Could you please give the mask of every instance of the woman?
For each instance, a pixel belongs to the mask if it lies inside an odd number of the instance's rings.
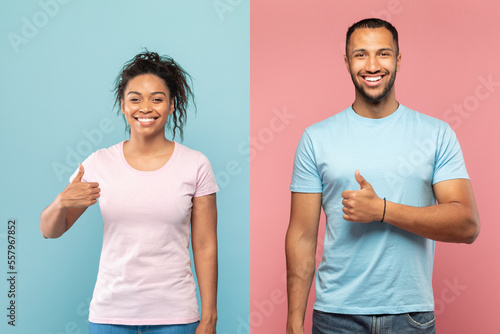
[[[217,245],[216,228],[217,214],[215,193],[218,189],[210,164],[205,156],[165,137],[166,128],[173,128],[173,139],[178,130],[182,138],[188,103],[193,94],[188,83],[189,75],[170,58],[151,52],[143,52],[127,63],[118,77],[115,89],[116,101],[128,125],[130,139],[106,149],[99,150],[88,157],[70,179],[70,183],[41,214],[41,233],[46,238],[58,238],[70,228],[88,207],[96,203],[98,199],[103,219],[103,243],[98,276],[90,308],[89,319],[89,333],[197,333],[215,333],[217,316],[216,305],[217,275]],[[195,266],[200,290],[202,309],[200,320],[196,298],[196,287],[190,267],[189,246],[190,233]]]

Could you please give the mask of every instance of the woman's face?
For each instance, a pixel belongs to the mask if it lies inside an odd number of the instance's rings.
[[[129,81],[125,89],[122,103],[121,110],[130,126],[131,136],[164,136],[165,126],[169,115],[173,114],[174,108],[173,100],[170,97],[170,92],[162,78],[152,74],[144,74],[135,77]]]

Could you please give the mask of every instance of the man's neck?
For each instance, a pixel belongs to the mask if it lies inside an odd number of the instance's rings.
[[[360,96],[356,96],[356,98],[352,106],[353,110],[359,115],[363,117],[377,119],[386,117],[390,115],[396,111],[399,107],[399,103],[394,96],[389,96],[378,102],[371,102]]]

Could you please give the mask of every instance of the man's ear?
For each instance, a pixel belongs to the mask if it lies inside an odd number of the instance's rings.
[[[350,69],[348,57],[345,53],[344,57],[344,61],[347,69],[350,74]]]
[[[400,68],[401,60],[401,58],[402,54],[400,53],[398,53],[397,58],[397,62],[396,71],[398,72]]]

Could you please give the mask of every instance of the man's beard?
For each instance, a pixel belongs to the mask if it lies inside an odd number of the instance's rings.
[[[374,96],[368,94],[367,90],[359,84],[358,83],[352,73],[351,72],[351,77],[354,85],[357,91],[369,102],[373,103],[377,103],[381,101],[387,96],[394,85],[394,84],[396,77],[396,71],[395,69],[392,73],[390,80],[387,84],[383,91],[383,92],[378,95]]]

